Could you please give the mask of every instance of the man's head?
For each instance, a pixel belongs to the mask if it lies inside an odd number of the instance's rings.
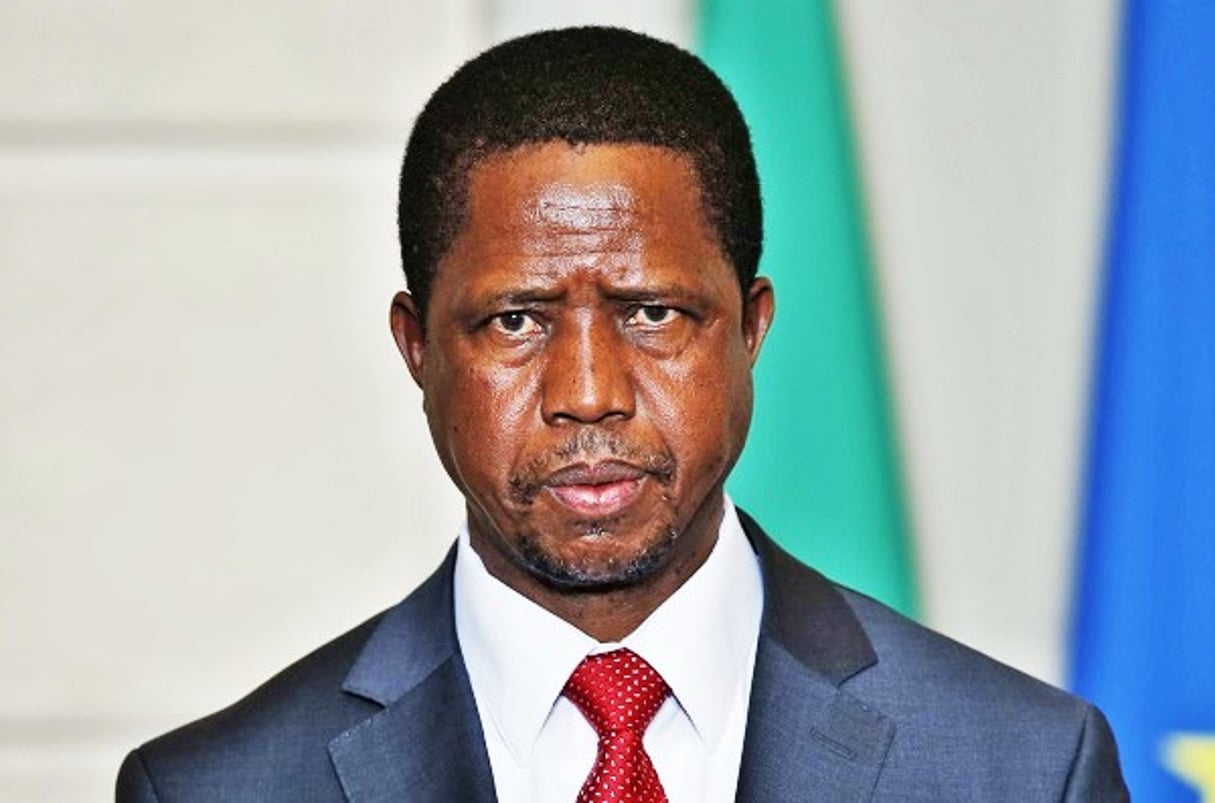
[[[530,144],[559,141],[571,144],[644,143],[677,151],[689,157],[698,174],[705,214],[744,291],[755,277],[762,244],[762,218],[759,185],[747,127],[732,96],[717,76],[696,57],[672,45],[632,32],[611,28],[577,28],[536,33],[498,45],[465,64],[435,92],[416,121],[407,148],[401,173],[398,217],[402,262],[415,304],[424,316],[436,267],[465,220],[468,171],[487,156]]]
[[[754,277],[760,225],[754,166],[745,127],[727,92],[699,61],[671,46],[620,31],[575,30],[540,34],[500,46],[466,66],[439,91],[445,105],[468,95],[467,120],[449,108],[450,125],[437,132],[433,99],[411,140],[402,179],[403,252],[431,255],[408,270],[413,295],[398,294],[392,313],[393,333],[423,396],[437,454],[466,498],[472,546],[497,578],[571,620],[586,618],[571,609],[608,601],[608,625],[580,624],[602,636],[623,635],[694,572],[715,544],[724,481],[741,451],[751,416],[751,369],[774,310],[770,283]],[[416,146],[447,155],[415,159],[433,166],[420,173],[412,151]],[[452,89],[488,80],[504,97],[489,98],[489,87]],[[418,227],[409,218],[414,208],[430,219]],[[407,233],[414,227],[425,242],[416,248]]]

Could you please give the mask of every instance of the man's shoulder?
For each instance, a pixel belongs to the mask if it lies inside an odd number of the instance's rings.
[[[280,732],[299,726],[308,726],[342,712],[349,706],[348,695],[342,693],[343,681],[371,633],[387,613],[381,612],[287,666],[241,699],[226,708],[169,732],[144,746],[149,750],[168,750],[177,747],[195,747],[216,744],[218,735],[239,740],[256,737],[259,731],[269,726]]]
[[[1057,716],[1083,718],[1087,704],[1079,698],[917,622],[864,594],[836,584],[837,589],[860,621],[877,655],[876,665],[849,683],[875,691],[888,688],[891,692],[902,692],[913,688],[922,698],[962,705],[982,704],[989,710],[1010,706],[1022,710],[1052,712]]]
[[[156,756],[182,750],[210,749],[227,743],[245,747],[248,739],[282,738],[281,734],[322,730],[351,716],[356,717],[381,707],[392,692],[376,688],[378,670],[387,670],[397,675],[425,673],[435,655],[442,655],[449,647],[445,635],[451,630],[450,593],[454,549],[437,569],[404,599],[326,643],[285,668],[243,698],[224,709],[158,737],[139,749]]]
[[[742,519],[761,553],[767,578],[764,592],[770,594],[768,615],[779,624],[768,631],[779,631],[778,640],[792,644],[810,666],[829,665],[835,673],[833,680],[854,693],[898,705],[910,696],[929,705],[914,707],[950,710],[956,706],[981,705],[992,711],[1006,707],[1033,711],[1038,709],[1063,717],[1083,717],[1088,705],[1074,696],[916,622],[879,601],[828,578],[778,547],[749,516]],[[838,649],[846,644],[849,655],[844,668],[822,660],[822,653]]]
[[[1101,712],[1090,703],[911,620],[879,602],[848,588],[838,589],[862,623],[878,657],[874,666],[843,683],[843,690],[883,713],[895,726],[883,782],[926,790],[927,798],[947,799],[946,789],[979,798],[1034,799],[1075,795],[1102,800],[1125,800],[1112,731]]]
[[[330,800],[343,798],[335,765],[344,743],[355,734],[373,730],[379,714],[411,691],[436,679],[439,684],[430,689],[440,694],[459,694],[461,666],[450,662],[455,647],[450,598],[454,549],[438,569],[403,601],[360,624],[297,661],[229,707],[163,735],[130,752],[120,771],[117,788],[119,801],[194,800]]]
[[[302,788],[314,774],[316,783],[333,784],[332,774],[316,772],[318,759],[324,759],[329,741],[379,708],[374,703],[342,691],[343,682],[367,641],[388,611],[378,614],[291,664],[241,699],[226,708],[157,737],[129,754],[119,774],[118,799],[221,799],[225,790],[257,788],[257,776],[282,778],[294,773]]]
[[[838,694],[829,710],[851,712],[840,721],[866,724],[871,758],[881,766],[874,799],[945,800],[1013,799],[1026,800],[1126,800],[1114,741],[1107,722],[1093,705],[919,624],[866,595],[834,583],[773,545],[754,523],[747,520],[768,572],[766,640],[782,648],[816,680],[806,682],[782,659],[783,671],[767,675],[788,687],[766,691],[771,699],[784,700],[791,689],[823,689],[825,680]],[[848,725],[840,725],[839,739],[852,738]]]

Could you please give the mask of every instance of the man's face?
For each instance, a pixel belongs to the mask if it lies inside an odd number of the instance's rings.
[[[472,544],[492,573],[521,592],[538,585],[565,593],[635,586],[671,572],[687,577],[711,551],[720,519],[722,483],[741,451],[752,411],[751,368],[773,312],[768,281],[758,279],[743,303],[737,279],[704,218],[697,179],[688,159],[670,150],[642,145],[569,146],[557,143],[525,147],[481,161],[470,173],[466,224],[439,265],[432,286],[424,333],[407,294],[398,297],[393,310],[394,333],[424,396],[424,405],[439,458],[466,498]]]

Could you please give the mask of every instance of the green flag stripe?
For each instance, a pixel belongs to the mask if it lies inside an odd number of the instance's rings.
[[[837,580],[869,593],[905,612],[914,613],[916,599],[880,343],[861,204],[855,178],[851,138],[830,6],[815,0],[701,0],[701,53],[734,91],[751,127],[764,195],[766,236],[762,269],[776,287],[777,315],[756,372],[756,411],[748,446],[730,481],[730,491],[787,549]]]

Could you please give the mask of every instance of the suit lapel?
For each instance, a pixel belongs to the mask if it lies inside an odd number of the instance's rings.
[[[422,801],[494,801],[493,781],[474,699],[455,635],[451,601],[454,549],[434,575],[398,606],[390,610],[373,633],[347,677],[342,689],[385,706],[382,710],[336,737],[329,745],[330,756],[347,798],[355,803],[404,799]]]
[[[473,699],[467,688],[467,678],[461,663],[451,659],[436,669],[427,679],[379,713],[338,737],[330,745],[330,755],[349,801],[489,801],[494,800],[493,785]]]
[[[757,551],[764,576],[765,608],[757,654],[737,797],[738,801],[828,800],[833,801],[862,801],[870,799],[894,732],[893,722],[840,688],[847,679],[873,665],[878,659],[860,624],[842,596],[825,578],[800,564],[772,543],[753,520],[740,512],[743,525]]]

